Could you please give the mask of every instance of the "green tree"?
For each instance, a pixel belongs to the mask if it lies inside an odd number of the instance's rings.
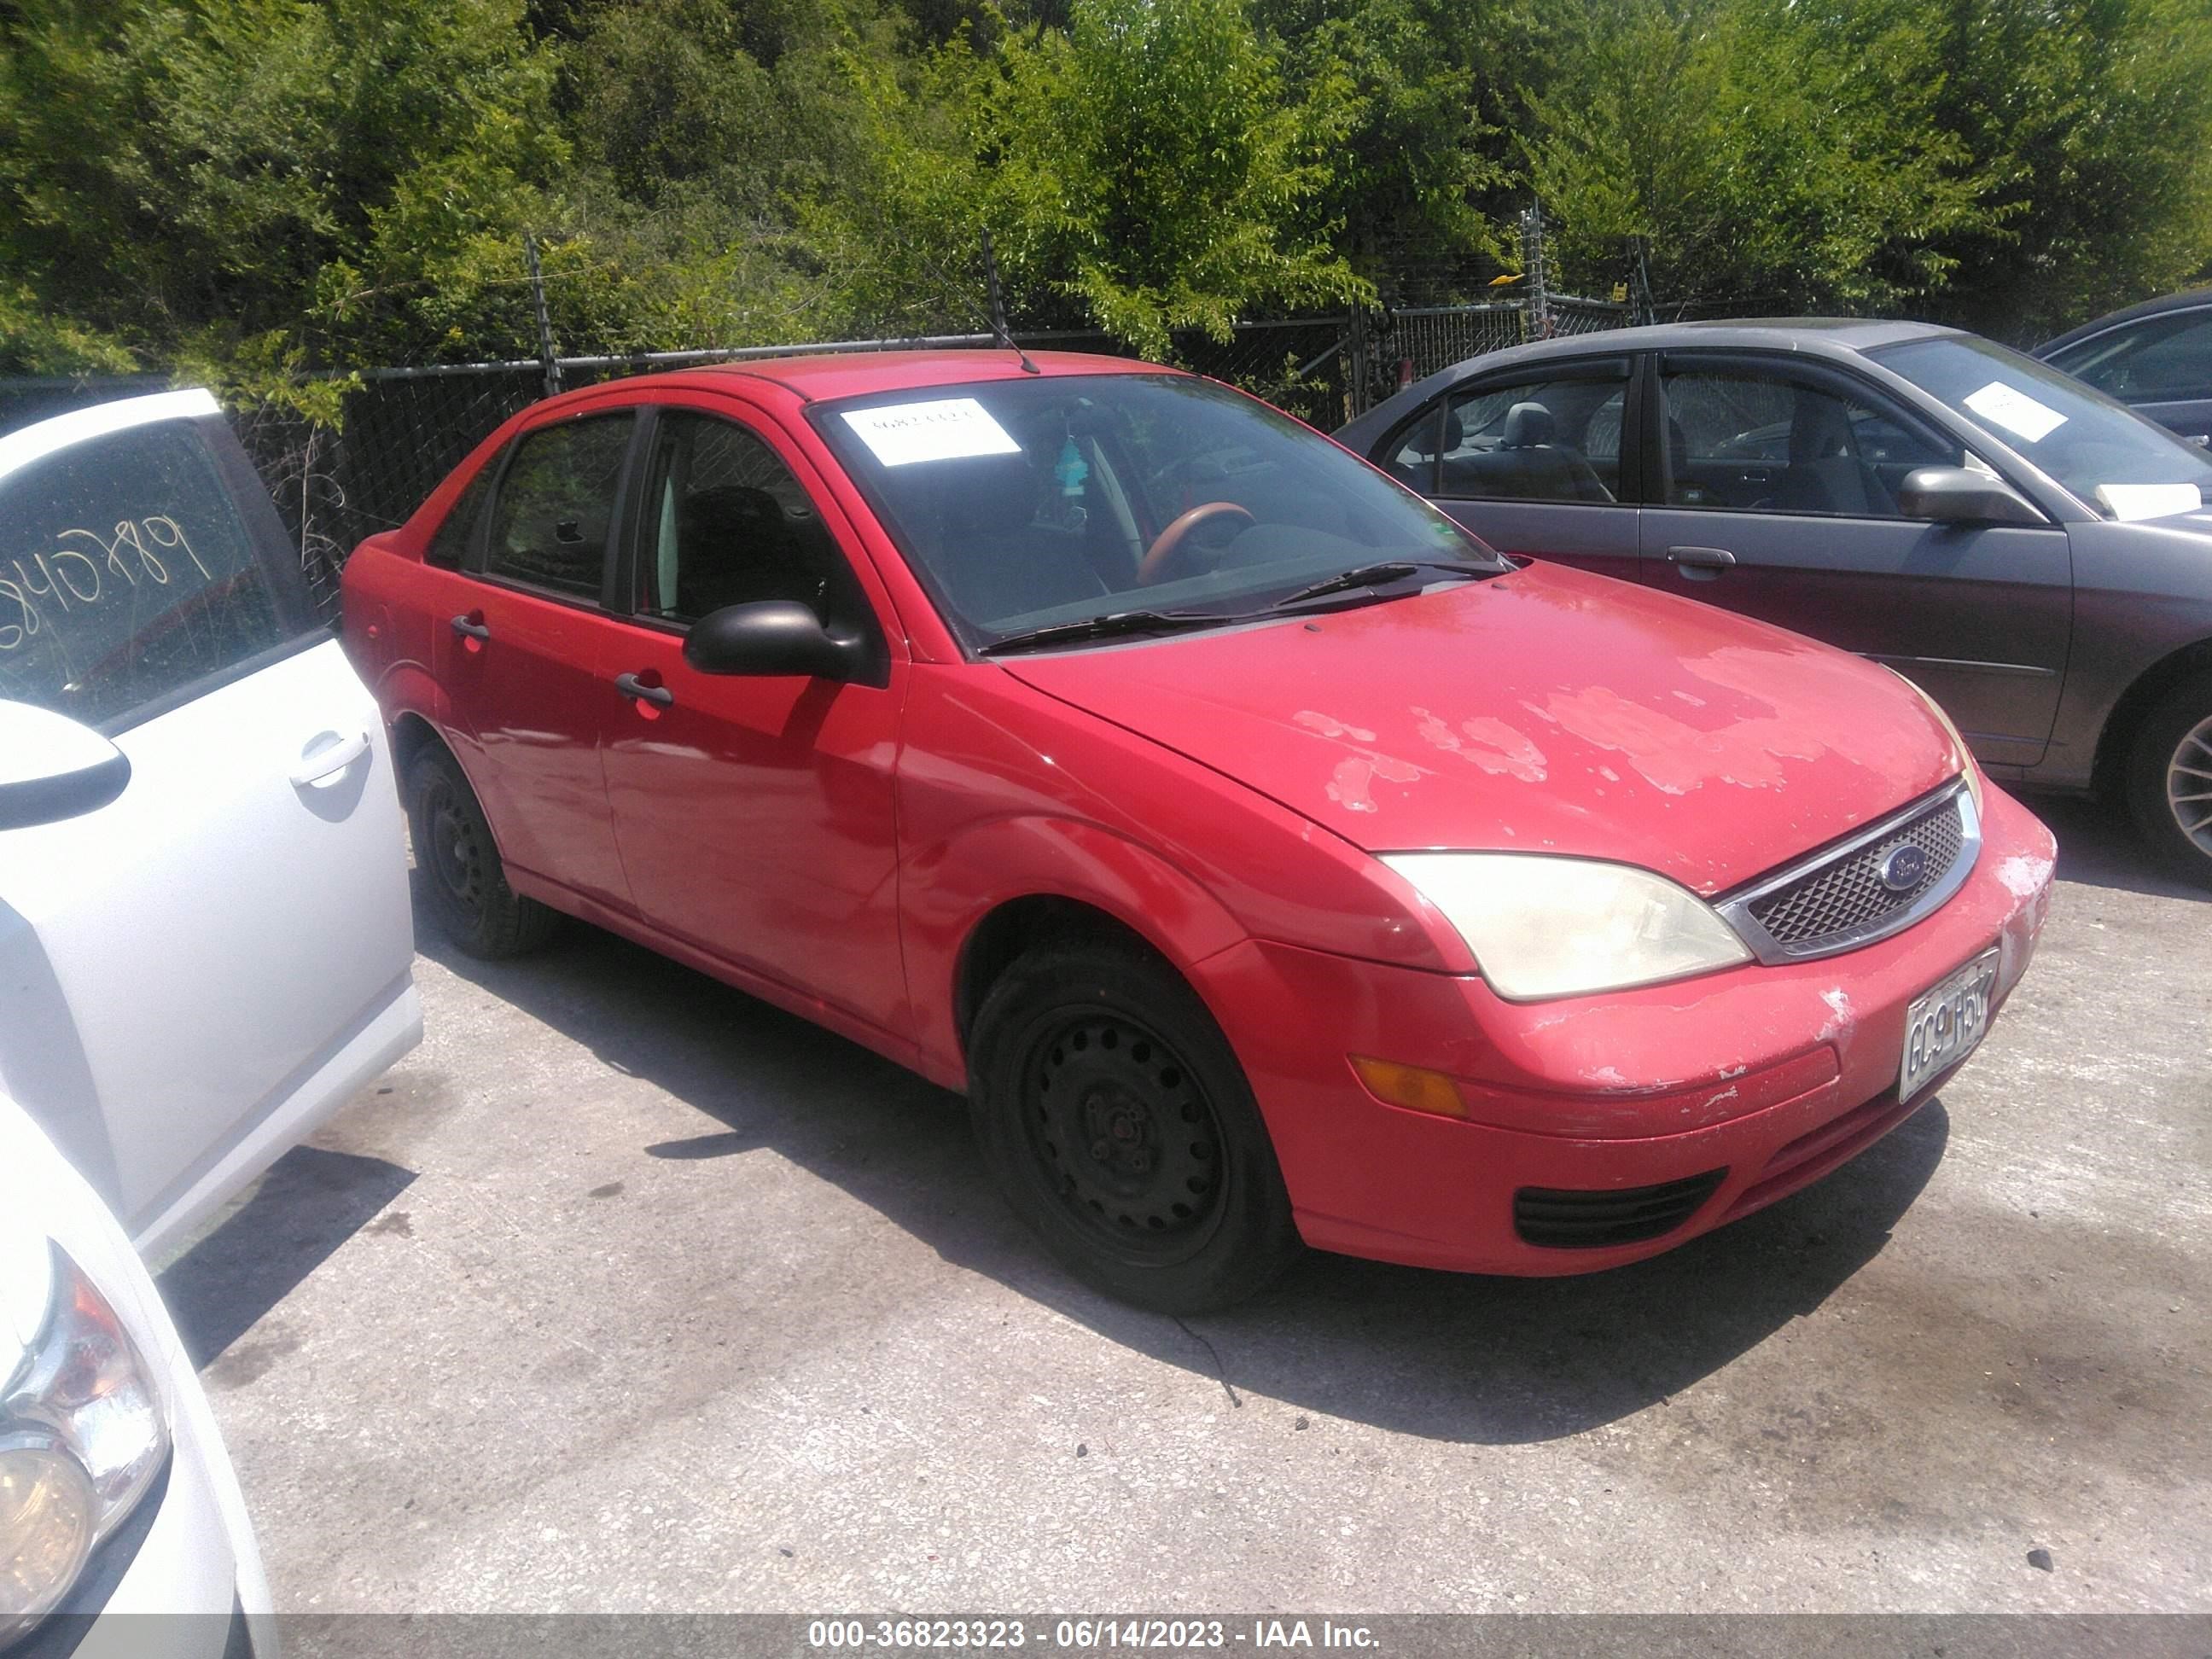
[[[1999,337],[2030,343],[2120,305],[2184,285],[2212,258],[2212,0],[1952,0],[1911,10],[1948,71],[1934,113],[1945,130],[1980,161],[1988,177],[1984,215],[1942,245],[1957,273],[1938,306],[1943,315]]]
[[[1620,271],[1629,238],[1647,239],[1655,289],[1666,299],[1692,305],[1858,312],[1898,307],[1942,286],[1956,264],[1942,243],[1986,218],[1972,153],[1933,118],[1943,74],[1934,50],[1907,15],[1833,11],[1817,18],[1796,0],[1601,0],[1585,12],[1550,83],[1529,100],[1528,170],[1538,198],[1559,222],[1559,248],[1572,275]]]

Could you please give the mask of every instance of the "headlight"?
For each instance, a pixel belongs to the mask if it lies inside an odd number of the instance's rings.
[[[27,1631],[65,1598],[93,1551],[130,1516],[161,1468],[170,1446],[162,1407],[144,1361],[105,1298],[59,1246],[50,1244],[44,1317],[0,1395],[0,1647]]]
[[[1411,853],[1384,855],[1382,861],[1407,879],[1450,921],[1471,950],[1487,982],[1509,1000],[1527,1000],[1628,988],[1716,969],[1753,959],[1746,945],[1706,903],[1675,883],[1638,868],[1563,857],[1474,853]]]
[[[1983,816],[1984,809],[1982,777],[1970,748],[1955,724],[1936,701],[1914,681],[1893,668],[1892,672],[1911,690],[1951,739],[1963,768],[1963,775],[1978,817]]]

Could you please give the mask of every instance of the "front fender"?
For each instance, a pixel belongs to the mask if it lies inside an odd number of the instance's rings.
[[[902,883],[908,896],[905,945],[908,983],[915,988],[921,1046],[927,1074],[950,1086],[962,1086],[966,1069],[955,1012],[962,951],[988,915],[1006,902],[1038,896],[1070,900],[1100,910],[1140,936],[1186,975],[1193,965],[1246,938],[1246,931],[1224,905],[1193,878],[1143,844],[1095,823],[1056,816],[1029,815],[998,818],[968,826],[944,842],[909,854]]]

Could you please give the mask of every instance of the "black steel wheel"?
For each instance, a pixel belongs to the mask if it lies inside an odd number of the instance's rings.
[[[558,927],[559,913],[514,893],[508,884],[490,827],[459,764],[442,749],[430,747],[416,757],[409,770],[408,811],[417,864],[425,873],[431,907],[442,930],[462,951],[490,960],[519,954],[543,943]]]
[[[1243,1299],[1273,1279],[1299,1249],[1271,1144],[1235,1055],[1197,997],[1162,961],[1133,947],[1094,945],[1042,949],[1019,959],[993,988],[976,1018],[971,1046],[971,1098],[978,1139],[1009,1201],[1064,1261],[1094,1285],[1139,1305],[1175,1313],[1202,1311]]]

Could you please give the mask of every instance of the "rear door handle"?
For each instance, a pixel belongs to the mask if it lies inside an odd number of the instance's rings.
[[[453,617],[449,624],[455,634],[480,643],[488,641],[491,635],[488,626],[478,621],[473,620],[471,615],[464,614]]]
[[[634,701],[641,700],[662,708],[671,705],[674,702],[673,691],[665,686],[645,684],[636,674],[625,672],[617,676],[613,684],[622,694]]]
[[[309,750],[303,752],[303,765],[291,774],[290,781],[296,789],[323,785],[354,767],[369,750],[370,740],[366,732],[340,739],[335,732],[324,732],[310,741]],[[328,747],[313,747],[325,737],[334,740]]]
[[[1737,562],[1733,553],[1725,549],[1693,545],[1670,547],[1665,555],[1667,561],[1676,565],[1687,580],[1707,581],[1715,580],[1722,571],[1734,567]]]

